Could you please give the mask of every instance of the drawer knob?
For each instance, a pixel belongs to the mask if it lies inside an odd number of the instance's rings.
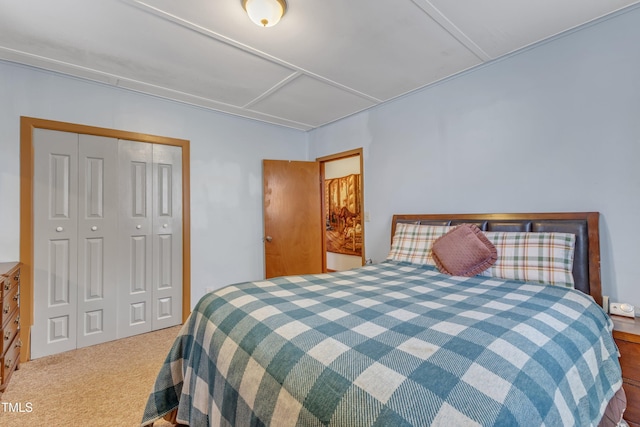
[[[17,293],[13,298],[14,301],[18,301],[20,296],[20,293]]]
[[[11,336],[11,331],[7,330],[9,331],[5,331],[4,335],[4,339],[8,341]]]
[[[63,227],[59,226],[56,228],[56,232],[61,232],[65,229]]]
[[[19,324],[20,320],[20,316],[18,315],[14,321],[15,324]]]
[[[96,226],[92,226],[91,229],[93,231],[97,231],[98,229],[98,227]]]
[[[22,342],[21,339],[17,339],[15,345],[16,348],[20,348],[22,346]]]
[[[6,314],[8,314],[10,310],[10,308],[9,304],[6,304],[3,309],[3,313]]]
[[[5,369],[6,367],[7,369],[11,367],[12,363],[12,359],[6,359],[5,365]]]

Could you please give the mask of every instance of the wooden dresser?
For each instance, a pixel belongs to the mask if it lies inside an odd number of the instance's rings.
[[[614,325],[613,336],[621,353],[620,362],[622,369],[623,381],[623,385],[627,399],[627,407],[624,418],[631,427],[640,427],[640,319],[636,318],[629,318],[611,315]]]
[[[19,335],[20,327],[20,268],[21,264],[17,262],[10,263],[0,263],[0,379],[0,399],[6,387],[14,370],[18,369],[21,343]]]

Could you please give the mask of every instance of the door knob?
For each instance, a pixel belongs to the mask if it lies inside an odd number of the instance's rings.
[[[272,237],[271,236],[267,236],[263,239],[267,242],[271,242],[272,241]]]

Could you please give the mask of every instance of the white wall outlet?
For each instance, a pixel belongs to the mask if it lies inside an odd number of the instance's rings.
[[[602,303],[602,307],[606,313],[609,313],[609,296],[603,295]]]
[[[625,303],[610,303],[609,310],[610,314],[612,314],[630,317],[635,317],[635,309],[633,305]]]

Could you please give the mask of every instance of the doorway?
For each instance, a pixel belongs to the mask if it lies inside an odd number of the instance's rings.
[[[364,216],[362,150],[360,148],[319,158],[311,161],[263,160],[263,202],[265,273],[266,278],[288,275],[305,274],[344,270],[365,265],[364,232]],[[334,186],[343,186],[331,191],[332,181]],[[332,242],[326,241],[329,235]]]
[[[317,159],[321,166],[323,194],[322,212],[323,210],[325,258],[326,271],[340,271],[359,267],[365,264],[364,243],[364,226],[363,173],[362,148],[323,157]]]

